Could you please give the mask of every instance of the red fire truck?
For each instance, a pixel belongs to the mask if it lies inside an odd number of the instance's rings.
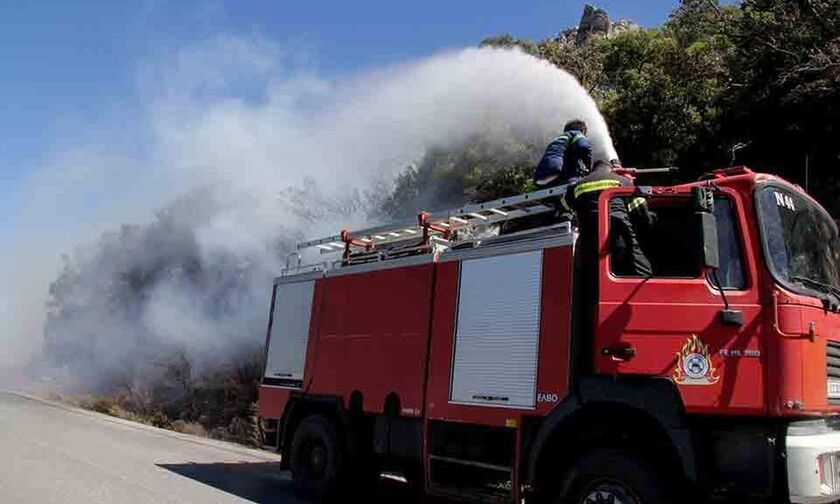
[[[328,497],[387,470],[398,472],[431,494],[493,502],[516,502],[657,504],[736,496],[742,501],[821,503],[840,499],[840,251],[836,221],[799,187],[777,177],[739,167],[716,171],[690,184],[610,189],[601,193],[597,258],[588,258],[592,268],[578,268],[577,230],[566,221],[516,230],[515,221],[553,210],[550,201],[566,188],[553,188],[435,214],[421,213],[417,221],[337,235],[300,244],[298,249],[322,252],[327,260],[306,267],[298,256],[274,282],[259,405],[268,444],[280,451],[298,489],[310,497]],[[652,277],[640,278],[616,270],[608,204],[615,198],[636,198],[642,195],[658,217],[654,229],[637,237],[653,268]],[[577,294],[587,281],[594,296],[588,301]]]

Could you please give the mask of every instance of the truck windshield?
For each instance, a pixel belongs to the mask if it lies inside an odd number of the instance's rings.
[[[840,302],[840,252],[837,225],[825,211],[795,190],[775,185],[768,185],[758,189],[757,197],[763,240],[769,268],[778,281],[789,288],[806,294],[821,293],[820,297],[829,296]]]

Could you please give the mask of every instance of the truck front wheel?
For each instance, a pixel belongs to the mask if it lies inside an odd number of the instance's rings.
[[[583,454],[578,460],[573,463],[553,501],[558,504],[666,504],[670,501],[665,490],[665,481],[654,468],[644,459],[622,450],[610,448],[597,448]]]
[[[327,499],[339,489],[343,481],[346,457],[337,431],[333,423],[323,416],[314,414],[305,418],[296,429],[291,445],[290,462],[294,487],[301,496],[308,499],[317,500]]]

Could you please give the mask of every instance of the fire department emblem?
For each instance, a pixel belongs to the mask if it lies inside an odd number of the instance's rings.
[[[674,382],[681,385],[711,385],[717,383],[720,378],[716,369],[712,362],[708,347],[696,335],[692,335],[683,346],[680,352],[676,353],[678,360],[673,375]]]

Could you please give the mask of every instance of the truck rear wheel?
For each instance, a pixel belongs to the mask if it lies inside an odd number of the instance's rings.
[[[622,450],[611,448],[597,448],[582,455],[572,466],[564,479],[564,483],[553,501],[557,504],[665,504],[670,502],[665,487],[665,481],[650,463],[642,458]]]
[[[328,499],[341,487],[344,479],[346,456],[335,425],[323,416],[314,414],[305,418],[296,429],[291,445],[290,462],[294,487],[301,497],[314,500]]]

